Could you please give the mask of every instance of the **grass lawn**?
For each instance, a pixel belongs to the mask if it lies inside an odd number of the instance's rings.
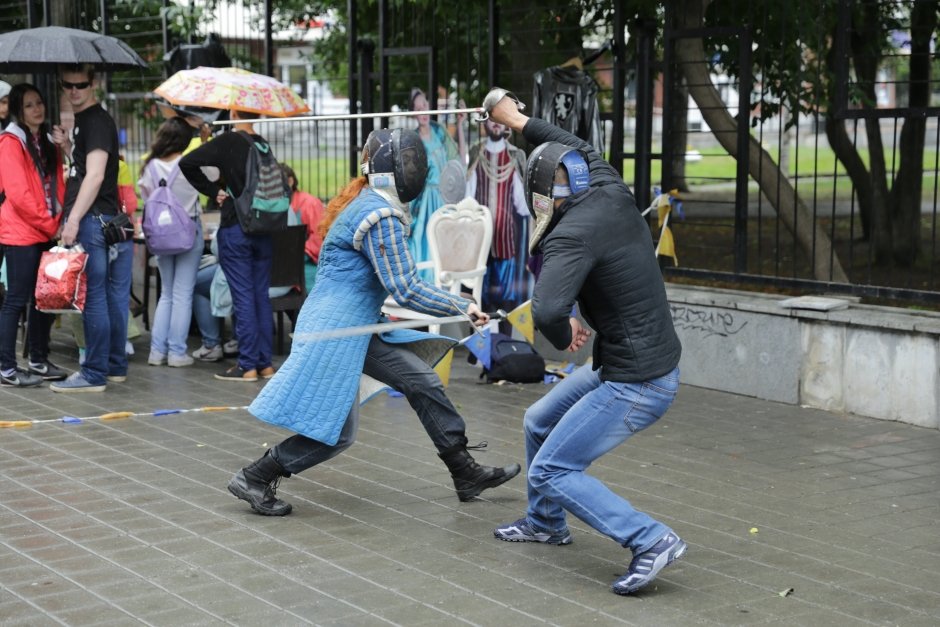
[[[839,198],[849,198],[852,190],[852,184],[841,164],[837,164],[834,153],[827,148],[820,147],[819,153],[804,148],[798,152],[791,152],[790,178],[799,177],[798,190],[803,197],[810,197],[815,193],[818,198],[832,198],[834,187]],[[716,146],[702,152],[701,160],[686,163],[686,180],[691,187],[723,183],[734,184],[737,162],[720,147]],[[937,150],[924,150],[923,199],[932,201],[937,177]],[[651,179],[655,186],[661,180],[662,170],[661,160],[654,160],[651,164]],[[624,170],[628,181],[632,179],[635,163],[633,159],[624,159]],[[868,151],[859,151],[863,161],[868,164],[869,156]]]

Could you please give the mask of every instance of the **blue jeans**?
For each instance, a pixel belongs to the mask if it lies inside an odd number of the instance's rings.
[[[231,291],[235,323],[235,334],[239,347],[238,366],[243,370],[261,369],[272,365],[273,333],[273,314],[268,293],[272,261],[272,241],[270,235],[246,235],[239,224],[226,227],[220,228],[217,233],[219,260]]]
[[[155,311],[151,334],[151,350],[160,354],[181,357],[187,354],[187,341],[192,317],[194,288],[196,281],[196,275],[204,246],[201,223],[197,220],[196,236],[192,248],[188,251],[175,255],[161,255],[156,257],[161,279],[162,291]]]
[[[44,363],[48,358],[50,331],[56,315],[43,313],[35,309],[34,294],[41,254],[52,246],[50,242],[26,246],[5,246],[7,274],[7,290],[0,314],[0,370],[10,370],[17,367],[16,354],[16,340],[20,317],[25,310],[27,314],[27,342],[30,360],[34,363]]]
[[[193,314],[202,337],[202,344],[210,349],[221,343],[221,336],[219,318],[212,314],[210,294],[212,281],[219,266],[216,262],[196,271],[195,284],[192,301]]]
[[[78,240],[89,255],[86,266],[87,292],[83,320],[86,348],[86,358],[80,372],[84,379],[94,385],[105,384],[107,375],[126,375],[128,367],[125,349],[132,274],[133,243],[130,239],[113,246],[117,254],[114,259],[109,259],[109,249],[105,243],[99,219],[89,211],[79,223]],[[101,216],[107,222],[114,216]]]
[[[526,411],[524,425],[528,471],[528,522],[538,529],[555,533],[566,530],[565,509],[636,554],[646,551],[670,531],[668,527],[645,514],[634,509],[628,501],[616,494],[600,481],[584,472],[594,461],[618,446],[635,433],[648,427],[664,414],[674,399],[679,385],[679,368],[661,377],[640,383],[619,383],[600,380],[599,373],[589,364],[580,368],[559,383],[546,395]]]

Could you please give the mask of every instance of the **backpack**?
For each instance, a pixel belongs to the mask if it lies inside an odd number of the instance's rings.
[[[155,255],[176,255],[190,250],[193,246],[196,233],[196,223],[170,188],[180,173],[178,163],[174,165],[166,179],[159,178],[153,161],[146,167],[152,181],[160,181],[157,187],[144,203],[144,214],[141,227],[143,231],[148,249]]]
[[[233,198],[236,214],[243,231],[247,234],[263,234],[285,229],[290,208],[291,191],[285,175],[267,143],[254,141],[249,133],[242,131],[237,132],[252,145],[246,164],[246,178],[245,187],[241,195]]]
[[[545,367],[544,358],[537,353],[532,345],[522,340],[516,340],[505,334],[494,332],[491,336],[491,366],[489,370],[484,368],[481,378],[486,377],[487,382],[491,383],[500,380],[517,383],[532,383],[544,381]]]

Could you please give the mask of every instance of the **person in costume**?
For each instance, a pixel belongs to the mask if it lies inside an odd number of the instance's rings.
[[[461,502],[513,478],[520,470],[518,463],[501,468],[480,466],[468,452],[464,421],[444,394],[441,382],[431,367],[456,343],[452,339],[411,330],[402,330],[318,340],[310,335],[380,322],[382,303],[390,293],[399,304],[430,315],[443,316],[465,313],[482,326],[490,319],[474,302],[453,295],[419,279],[406,246],[410,214],[408,206],[426,184],[427,157],[421,140],[414,131],[381,129],[369,134],[362,155],[362,176],[353,180],[329,203],[320,231],[326,233],[320,253],[316,285],[299,313],[290,356],[249,407],[249,411],[261,420],[296,432],[237,473],[228,484],[228,490],[262,515],[289,515],[292,505],[276,497],[278,479],[303,471],[336,456],[354,443],[358,425],[358,392],[362,373],[405,393],[449,470]]]
[[[465,115],[461,114],[458,118],[458,143],[454,142],[444,126],[431,120],[429,115],[415,116],[418,123],[417,131],[427,152],[428,168],[426,185],[411,204],[412,224],[408,244],[414,263],[428,262],[431,258],[426,232],[431,215],[445,203],[439,190],[440,176],[447,162],[456,159],[465,164],[466,150],[462,130]],[[429,104],[426,96],[422,90],[413,88],[410,97],[410,106],[412,111],[429,111]],[[423,268],[419,273],[420,278],[429,282],[434,281],[433,270]]]
[[[493,237],[484,280],[483,307],[489,311],[500,309],[510,311],[530,298],[530,275],[526,268],[529,212],[526,203],[522,176],[525,171],[526,159],[524,152],[507,141],[508,128],[488,118],[483,122],[486,138],[471,148],[467,195],[490,209],[494,221]],[[509,322],[500,322],[502,333],[510,333]]]

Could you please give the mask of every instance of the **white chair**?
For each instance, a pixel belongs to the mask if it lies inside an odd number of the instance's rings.
[[[481,303],[484,277],[492,239],[493,225],[490,211],[471,198],[466,198],[456,205],[451,204],[440,207],[430,218],[426,232],[432,260],[417,264],[419,269],[432,268],[435,285],[456,296],[460,295],[462,285],[469,289],[476,303]],[[383,305],[383,310],[386,314],[400,319],[435,320],[435,317],[404,308],[388,297]],[[431,333],[438,333],[441,325],[428,324]]]

